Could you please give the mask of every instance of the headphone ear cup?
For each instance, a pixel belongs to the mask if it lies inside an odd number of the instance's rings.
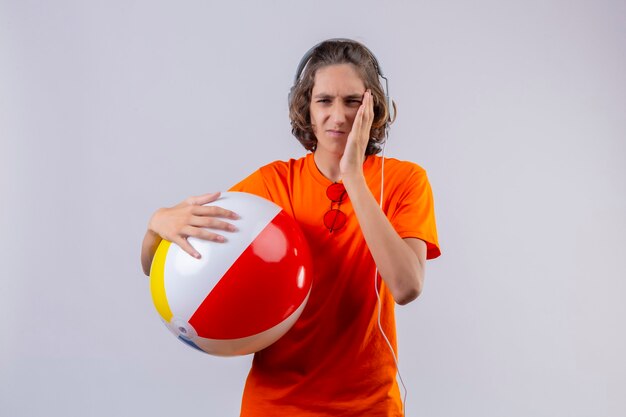
[[[295,84],[294,84],[289,91],[287,99],[288,101],[287,106],[288,104],[288,109],[289,111],[291,106],[293,95],[293,93],[295,88]]]
[[[391,97],[387,96],[387,104],[389,116],[388,121],[388,123],[393,123],[395,120],[396,114],[395,103]]]

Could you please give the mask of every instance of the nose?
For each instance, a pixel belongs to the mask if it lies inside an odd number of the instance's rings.
[[[331,121],[337,125],[341,125],[345,123],[347,119],[347,110],[341,101],[333,105],[331,109]]]

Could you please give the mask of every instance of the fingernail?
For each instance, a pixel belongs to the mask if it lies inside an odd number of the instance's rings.
[[[194,253],[194,258],[199,259],[201,258],[201,255],[198,253]]]
[[[217,235],[216,240],[220,242],[225,242],[225,238],[222,236],[218,236]]]

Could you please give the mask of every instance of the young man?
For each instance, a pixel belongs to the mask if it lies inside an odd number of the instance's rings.
[[[368,49],[357,42],[342,39],[325,41],[313,48],[303,59],[290,96],[290,115],[293,133],[310,153],[299,159],[274,162],[259,169],[230,189],[259,195],[279,205],[297,221],[306,237],[313,255],[313,286],[307,306],[293,328],[277,342],[256,354],[244,389],[241,416],[402,416],[402,403],[396,378],[394,304],[407,304],[419,295],[423,285],[426,259],[439,256],[432,193],[425,171],[414,163],[377,157],[396,106],[389,102],[378,77],[382,76],[377,60]],[[190,236],[221,242],[224,235],[235,230],[228,220],[237,218],[236,214],[214,206],[202,206],[218,199],[220,194],[208,194],[188,199],[175,207],[158,210],[151,219],[142,250],[142,266],[148,275],[155,248],[162,238],[175,242],[194,257],[199,255],[186,239]]]

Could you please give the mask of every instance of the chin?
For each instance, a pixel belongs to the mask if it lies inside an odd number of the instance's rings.
[[[342,157],[344,153],[345,149],[345,146],[331,146],[333,147],[329,147],[325,148],[325,151],[328,153],[338,157]]]
[[[347,140],[348,139],[342,139],[336,140],[328,141],[325,147],[323,148],[334,154],[336,153],[343,154],[346,146]]]
[[[328,137],[322,134],[322,140],[317,140],[317,150],[321,151],[321,152],[341,157],[343,155],[347,142],[347,136],[338,138]]]

